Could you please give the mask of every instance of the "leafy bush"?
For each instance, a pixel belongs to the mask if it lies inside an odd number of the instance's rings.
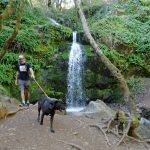
[[[21,44],[21,48],[20,51],[28,51],[26,52],[32,51],[36,51],[37,47],[39,43],[39,34],[34,31],[34,30],[26,28],[27,29],[24,29],[20,30],[16,38],[15,39],[15,43],[17,43],[17,42]]]
[[[127,78],[127,83],[129,87],[133,93],[134,95],[140,93],[144,90],[144,83],[142,78],[138,77],[135,77],[134,76],[130,77],[128,80]]]
[[[49,40],[52,44],[55,40],[55,42],[58,41],[64,40],[70,38],[71,34],[72,34],[72,30],[69,28],[61,25],[59,26],[54,25],[50,23],[49,23],[45,25],[39,28],[41,29],[38,29],[44,33],[43,36],[44,44],[49,44],[47,43]],[[47,42],[45,42],[46,40]]]
[[[0,7],[1,7],[5,8],[8,3],[8,0],[0,0]]]
[[[3,32],[0,32],[0,47],[3,47],[3,45],[8,38],[12,33],[10,32],[12,32],[10,28],[5,28],[1,31]]]
[[[6,64],[2,63],[0,66],[0,71],[1,69],[0,76],[0,83],[2,84],[6,83],[4,84],[11,84],[12,82],[12,80],[14,76],[13,75],[14,69],[11,64]]]

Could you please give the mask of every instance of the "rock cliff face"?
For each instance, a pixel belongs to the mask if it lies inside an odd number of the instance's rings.
[[[120,94],[120,93],[119,89],[115,80],[100,62],[99,60],[92,51],[92,50],[89,46],[85,45],[81,47],[84,48],[86,53],[85,69],[83,83],[84,83],[85,91],[86,95],[89,100],[92,100],[101,99],[107,102],[113,101],[119,98]],[[47,92],[48,94],[58,98],[60,97],[65,99],[66,98],[67,86],[67,82],[68,62],[68,58],[70,50],[71,44],[71,42],[65,49],[59,48],[57,55],[53,56],[56,58],[50,60],[47,64],[51,64],[49,68],[43,69],[42,69],[40,74],[40,78],[43,82],[41,83],[44,85],[44,89],[48,89]],[[51,85],[52,89],[50,87]],[[52,92],[53,89],[53,94]]]

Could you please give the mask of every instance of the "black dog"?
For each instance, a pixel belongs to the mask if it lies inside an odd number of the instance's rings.
[[[44,96],[46,97],[42,97],[40,101],[38,101],[38,122],[40,122],[40,125],[44,125],[43,124],[44,115],[49,115],[51,116],[50,121],[50,130],[51,132],[55,132],[53,128],[53,119],[55,114],[55,110],[61,110],[59,111],[64,110],[65,110],[65,104],[61,101],[55,99],[51,99],[51,98]],[[41,119],[40,121],[40,112],[42,108],[42,112]]]

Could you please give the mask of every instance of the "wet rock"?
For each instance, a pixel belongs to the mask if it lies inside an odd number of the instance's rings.
[[[150,120],[150,107],[142,103],[138,103],[140,104],[137,104],[137,110],[141,117],[145,118],[149,120]]]
[[[138,127],[136,131],[138,135],[142,138],[146,139],[150,139],[150,121],[144,118],[141,118],[139,127]]]
[[[141,117],[145,118],[149,120],[150,120],[150,108],[143,107],[139,109],[141,109]]]
[[[115,111],[114,111],[109,107],[102,101],[100,100],[96,100],[98,101],[91,101],[88,105],[84,110],[81,111],[84,113],[93,113],[100,114],[98,115],[104,118],[107,117],[112,117],[115,113]]]

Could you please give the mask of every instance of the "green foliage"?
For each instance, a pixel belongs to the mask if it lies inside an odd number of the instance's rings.
[[[8,38],[11,34],[11,32],[12,32],[10,28],[4,28],[2,32],[0,32],[0,47],[3,47],[4,44]]]
[[[1,72],[0,73],[0,82],[1,84],[5,83],[9,84],[12,83],[13,75],[13,73],[14,69],[13,69],[11,64],[1,64],[0,67]]]
[[[131,76],[128,80],[127,78],[127,83],[130,89],[133,93],[134,95],[140,93],[144,91],[144,83],[142,78],[138,77]]]
[[[69,54],[66,50],[65,52],[63,52],[61,56],[62,56],[63,59],[68,60]]]
[[[70,37],[72,33],[72,30],[69,28],[61,25],[61,26],[54,25],[54,24],[49,23],[45,25],[39,28],[41,29],[38,29],[44,33],[43,35],[44,39],[44,40],[48,41],[48,40],[52,42],[55,41],[55,42],[58,41],[64,40]]]
[[[14,77],[16,76],[14,76],[16,68],[15,70],[15,64],[17,63],[16,60],[18,59],[18,55],[14,53],[6,53],[6,54],[2,61],[1,60],[0,68],[1,72],[0,73],[0,83],[2,84],[6,83],[4,84],[10,84],[14,82]]]
[[[126,60],[123,54],[118,53],[117,51],[113,49],[109,50],[108,49],[104,49],[103,51],[104,53],[111,61],[116,67],[122,71],[126,68],[124,68],[125,66],[124,65],[126,62]]]
[[[29,29],[28,28],[20,30],[16,38],[15,37],[15,42],[18,43],[22,44],[21,45],[21,49],[19,50],[24,51],[28,51],[26,52],[32,51],[36,51],[37,47],[39,43],[39,34],[34,31],[34,30],[29,28]]]
[[[51,11],[50,14],[48,14],[49,17],[54,19],[59,23],[62,25],[69,27],[74,30],[77,30],[81,28],[81,25],[79,21],[79,17],[78,17],[76,9],[72,8],[73,9],[63,10],[60,12],[59,12],[55,10]]]
[[[150,1],[148,0],[139,0],[143,3],[142,4],[146,5],[150,5]]]
[[[45,20],[43,12],[38,8],[35,8],[31,9],[31,8],[28,4],[24,9],[23,16],[21,20],[21,23],[26,25],[27,26],[31,27],[31,26],[39,24],[43,24],[41,23],[45,22],[46,18]]]
[[[0,4],[2,7],[6,7],[7,3],[8,5],[8,0],[0,0]]]
[[[146,5],[140,2],[140,0],[121,0],[114,2],[110,5],[101,5],[94,14],[92,12],[90,15],[88,19],[89,25],[90,25],[90,29],[93,35],[99,44],[104,53],[113,63],[116,66],[124,73],[127,75],[130,69],[131,70],[145,72],[145,70],[149,72],[148,70],[149,61],[147,61],[147,59],[150,55],[150,21],[149,23],[150,15],[150,6],[146,4]],[[88,7],[91,8],[91,6]]]

